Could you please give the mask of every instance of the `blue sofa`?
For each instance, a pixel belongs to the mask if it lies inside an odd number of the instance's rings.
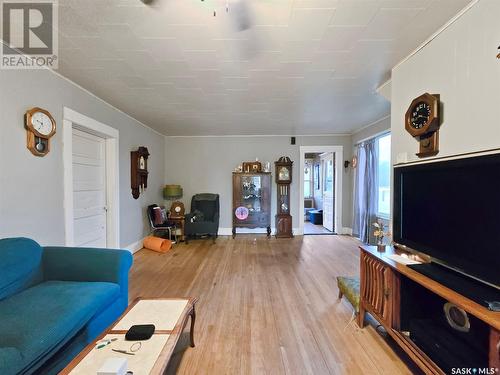
[[[56,374],[75,356],[123,313],[128,304],[128,272],[132,264],[132,256],[128,251],[90,248],[42,247],[34,241],[26,238],[9,238],[0,240],[0,374]]]

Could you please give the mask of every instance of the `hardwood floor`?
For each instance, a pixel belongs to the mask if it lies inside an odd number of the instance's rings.
[[[169,373],[188,374],[410,374],[414,371],[406,365],[371,325],[361,330],[353,323],[349,324],[353,310],[344,299],[339,302],[335,278],[338,275],[354,275],[358,273],[359,255],[356,240],[345,236],[298,236],[293,239],[268,239],[264,236],[238,235],[235,240],[228,237],[219,237],[215,245],[209,240],[199,240],[177,245],[165,255],[142,249],[136,254],[130,281],[130,299],[140,296],[155,297],[192,296],[199,298],[195,332],[196,348],[188,348],[178,356],[174,369],[169,369]]]

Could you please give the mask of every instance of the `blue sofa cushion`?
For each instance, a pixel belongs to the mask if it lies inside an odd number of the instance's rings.
[[[0,300],[18,292],[41,281],[42,277],[41,263],[42,255],[42,249],[39,244],[32,240],[27,238],[7,238],[5,239],[0,239],[0,256],[1,260],[0,265]]]
[[[2,337],[0,351],[0,373],[17,373],[33,366],[35,362],[43,361],[44,357],[51,355],[75,335],[91,318],[105,309],[119,297],[120,293],[119,284],[103,282],[47,281],[25,290],[7,299],[0,301],[0,330]]]

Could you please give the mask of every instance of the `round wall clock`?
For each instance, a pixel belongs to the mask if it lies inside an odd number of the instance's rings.
[[[45,156],[50,150],[50,138],[56,133],[56,122],[50,113],[46,110],[36,107],[27,111],[25,115],[25,127],[27,131],[27,148],[36,156]]]
[[[439,151],[439,142],[440,110],[440,95],[425,93],[412,101],[405,115],[405,129],[420,142],[420,149],[416,156],[425,157],[436,155]]]

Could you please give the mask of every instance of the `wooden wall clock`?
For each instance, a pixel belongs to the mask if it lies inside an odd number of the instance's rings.
[[[25,126],[27,133],[27,147],[33,155],[41,157],[45,156],[50,150],[50,138],[56,133],[56,123],[52,115],[46,110],[36,107],[34,107],[26,112],[25,117]]]
[[[439,94],[433,94],[425,93],[412,101],[405,115],[405,129],[420,142],[419,151],[416,155],[421,158],[437,155],[439,151],[439,137],[440,115],[440,98]]]
[[[290,185],[292,181],[292,170],[293,162],[287,157],[282,157],[277,161],[275,162],[277,191],[277,213],[275,217],[276,235],[277,238],[289,238],[293,237],[292,222],[292,217],[290,214]]]
[[[171,206],[170,211],[170,218],[183,217],[184,217],[185,213],[185,207],[183,203],[179,201],[174,201]]]
[[[148,149],[145,147],[139,147],[138,151],[131,151],[131,183],[132,195],[134,199],[138,199],[139,195],[147,188],[148,171],[147,166],[147,162],[149,155]]]

